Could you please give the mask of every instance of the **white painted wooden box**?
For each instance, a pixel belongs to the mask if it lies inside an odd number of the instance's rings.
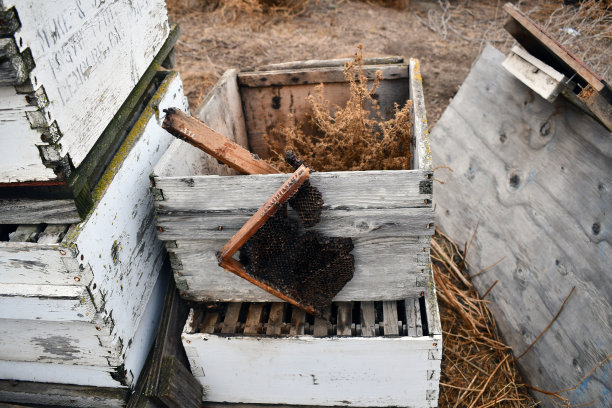
[[[0,223],[15,222],[11,217],[20,217],[19,222],[39,222],[70,223],[81,221],[93,204],[86,191],[94,187],[102,170],[121,140],[114,141],[120,132],[115,128],[127,117],[120,108],[137,102],[150,80],[170,51],[175,37],[169,28],[165,0],[119,0],[115,1],[75,0],[2,0],[0,4],[0,62],[0,149],[6,153],[0,163]],[[43,219],[48,212],[54,217]]]
[[[393,406],[419,408],[436,407],[438,403],[442,339],[434,290],[432,286],[423,298],[398,301],[368,302],[340,302],[333,305],[331,321],[306,316],[304,312],[283,303],[244,303],[204,304],[191,310],[181,338],[189,360],[192,372],[204,387],[206,401],[213,406],[219,406],[223,403],[340,406]]]
[[[405,65],[402,59],[393,63],[364,66],[364,72],[372,79],[378,69],[382,71],[384,78],[376,92],[382,112],[393,112],[394,103],[403,104],[410,98],[413,102],[414,128],[412,142],[413,170],[313,173],[310,181],[322,192],[325,205],[321,222],[315,228],[327,235],[351,237],[354,243],[355,276],[336,297],[335,301],[397,300],[417,296],[431,283],[428,277],[430,237],[433,233],[432,172],[421,80],[418,61],[412,59]],[[232,172],[209,156],[177,139],[156,166],[152,176],[158,235],[169,251],[177,285],[183,297],[197,301],[276,301],[274,296],[219,267],[215,254],[223,245],[284,181],[286,175],[231,176]],[[290,68],[238,73],[233,70],[227,71],[195,114],[214,129],[263,157],[268,153],[262,136],[270,126],[286,123],[290,114],[295,114],[298,119],[308,111],[306,97],[316,84],[325,83],[326,97],[335,105],[344,105],[350,92],[344,78],[342,61],[318,61],[320,67],[312,67],[317,64],[309,61]]]
[[[162,109],[172,106],[188,107],[178,73],[165,71],[158,74],[158,89],[147,104],[95,189],[96,204],[89,216],[79,224],[65,225],[0,226],[0,359],[0,378],[4,379],[111,387],[131,386],[135,383],[155,337],[168,277],[163,267],[165,257],[162,243],[156,239],[153,220],[153,202],[149,189],[149,173],[174,138],[160,127],[163,116]]]

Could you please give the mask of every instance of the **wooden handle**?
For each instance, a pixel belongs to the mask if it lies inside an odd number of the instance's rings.
[[[220,261],[219,265],[225,269],[237,275],[279,298],[302,309],[311,314],[317,314],[316,310],[311,306],[307,304],[302,304],[272,287],[250,276],[247,272],[242,264],[238,260],[231,258]]]
[[[301,165],[268,200],[242,227],[224,246],[217,254],[217,257],[220,262],[226,261],[233,256],[236,252],[250,237],[254,235],[261,226],[290,198],[296,193],[299,188],[309,177],[310,171],[308,167]]]
[[[281,172],[263,160],[255,158],[251,152],[215,131],[196,118],[187,115],[179,109],[173,108],[165,109],[166,116],[161,126],[176,137],[187,142],[196,147],[204,151],[230,167],[244,174],[272,174]]]

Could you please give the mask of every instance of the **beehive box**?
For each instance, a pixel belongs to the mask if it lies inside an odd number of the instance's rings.
[[[162,244],[156,239],[153,220],[153,204],[149,189],[149,173],[173,139],[160,125],[163,119],[161,109],[171,106],[187,107],[180,78],[176,72],[162,71],[155,77],[156,90],[148,102],[132,113],[137,119],[94,191],[95,207],[83,222],[71,225],[0,225],[0,378],[28,381],[86,385],[102,387],[123,387],[132,385],[138,376],[156,333],[157,323],[163,302],[167,275],[161,273],[165,258]]]
[[[153,76],[172,48],[177,31],[169,28],[164,0],[70,1],[4,0],[0,4],[0,146],[5,153],[0,163],[0,223],[71,223],[80,221],[93,204],[89,191],[95,186],[101,173],[121,141],[116,138],[122,125],[130,119],[125,115],[139,102]]]
[[[402,105],[410,98],[413,102],[412,170],[313,173],[310,181],[322,192],[325,203],[321,222],[315,228],[327,235],[351,237],[354,243],[355,276],[336,297],[336,301],[398,300],[418,296],[431,284],[428,273],[430,237],[433,233],[432,185],[433,181],[421,80],[417,61],[413,59],[406,65],[403,60],[381,59],[364,67],[364,73],[372,80],[379,69],[384,77],[376,91],[381,110],[388,115],[394,113],[394,102]],[[274,296],[219,267],[215,254],[223,245],[287,178],[284,174],[237,176],[209,156],[177,139],[156,166],[152,177],[158,233],[169,251],[177,285],[185,298],[197,301],[276,301]],[[318,83],[325,83],[325,96],[333,104],[343,106],[349,95],[341,61],[312,61],[295,65],[281,65],[268,70],[238,73],[227,71],[195,114],[209,126],[250,149],[264,158],[268,151],[262,135],[271,127],[286,123],[291,113],[299,119],[308,111],[306,97]]]
[[[337,406],[396,406],[417,408],[438,406],[442,338],[434,291],[432,286],[424,297],[399,301],[365,302],[338,302],[333,305],[331,321],[306,315],[303,311],[283,303],[242,303],[204,304],[191,310],[182,337],[183,343],[193,373],[203,386],[207,401],[213,403],[241,403]],[[426,297],[434,302],[425,302]]]

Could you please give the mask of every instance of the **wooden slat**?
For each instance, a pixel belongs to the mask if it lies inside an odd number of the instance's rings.
[[[162,375],[159,382],[156,396],[167,408],[199,408],[201,405],[203,393],[201,384],[197,381],[188,368],[183,365],[176,356],[171,355],[163,358],[161,369]]]
[[[262,326],[262,314],[264,303],[250,303],[249,308],[244,330],[244,334],[259,334]]]
[[[398,237],[394,238],[353,238],[354,247],[352,254],[355,259],[355,272],[353,278],[335,297],[334,301],[354,301],[388,299],[401,299],[418,296],[423,289],[416,286],[416,281],[423,273],[430,261],[429,256],[422,251],[425,239],[416,237]],[[174,250],[182,265],[181,275],[176,277],[185,283],[185,296],[194,301],[278,301],[275,297],[219,267],[215,254],[226,240],[197,240],[195,241],[177,241],[177,246]]]
[[[248,150],[218,133],[196,118],[187,115],[180,110],[172,108],[167,110],[165,120],[161,126],[176,137],[189,143],[195,147],[202,150],[236,170],[244,174],[262,174],[281,173],[265,161],[254,157]]]
[[[416,328],[417,316],[415,308],[415,299],[405,299],[405,311],[406,317],[407,323],[406,321],[407,330],[406,335],[410,337],[416,337],[417,333]]]
[[[54,244],[60,242],[67,230],[69,226],[67,225],[57,224],[59,225],[47,225],[44,230],[39,236],[37,243],[40,244]]]
[[[389,171],[335,172],[314,172],[309,181],[321,191],[325,203],[324,208],[330,210],[383,209],[410,208],[431,208],[432,191],[429,187],[431,171],[421,170],[395,170]],[[155,178],[155,185],[163,193],[164,200],[156,202],[157,213],[185,211],[191,213],[203,212],[242,211],[240,212],[256,211],[278,188],[288,177],[284,174],[268,174],[262,175],[221,177],[217,176],[206,176]]]
[[[351,336],[352,332],[351,330],[352,320],[352,302],[337,302],[337,335],[342,336]]]
[[[412,103],[413,118],[412,151],[413,169],[417,169],[431,171],[432,169],[430,141],[428,130],[424,94],[419,60],[411,57],[409,66],[410,74],[410,79],[409,86]]]
[[[313,84],[340,82],[346,82],[343,66],[335,67],[312,68],[294,69],[290,71],[280,70],[261,72],[243,72],[238,75],[239,86],[252,87]],[[405,65],[383,65],[373,66],[363,66],[363,74],[370,80],[374,79],[377,71],[382,71],[382,74],[385,79],[395,79],[406,78],[408,75]]]
[[[361,336],[366,337],[371,337],[375,336],[375,313],[374,302],[370,301],[360,302],[361,314]]]
[[[534,22],[530,18],[511,3],[504,4],[504,10],[511,16],[511,20],[505,25],[507,31],[531,54],[535,56],[547,64],[560,71],[570,78],[576,73],[597,91],[601,91],[604,87],[604,85],[601,78],[554,39],[541,27]]]
[[[272,303],[270,312],[266,331],[266,335],[280,335],[283,321],[282,321],[286,303],[278,302]]]
[[[214,333],[216,325],[218,321],[219,317],[219,313],[215,311],[216,312],[207,312],[200,327],[200,332],[204,333],[208,333],[210,334]]]
[[[295,61],[265,65],[257,67],[254,71],[292,70],[308,68],[318,68],[344,66],[344,64],[354,60],[351,58],[339,58],[341,59],[317,60]],[[396,64],[404,63],[404,58],[400,56],[391,56],[387,57],[383,57],[363,58],[363,65],[373,65]],[[249,72],[247,69],[242,72]]]
[[[226,311],[224,320],[222,324],[221,331],[222,334],[232,334],[236,332],[240,309],[241,309],[242,303],[238,302],[232,302],[227,305],[227,309]]]
[[[305,322],[306,314],[303,310],[296,307],[292,307],[292,311],[290,331],[289,335],[303,335],[305,331]]]
[[[399,336],[398,324],[398,320],[397,301],[383,301],[383,305],[384,333],[385,336]]]
[[[39,224],[30,225],[26,224],[22,224],[24,225],[19,225],[15,231],[9,234],[9,242],[36,242],[41,231],[42,231],[43,225]]]
[[[416,336],[418,337],[423,336],[423,328],[421,314],[421,310],[420,303],[419,299],[415,299],[414,302],[415,323],[416,329]]]

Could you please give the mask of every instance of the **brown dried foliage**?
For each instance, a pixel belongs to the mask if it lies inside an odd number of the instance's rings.
[[[333,111],[324,95],[324,84],[316,86],[313,93],[307,97],[311,109],[303,123],[297,123],[295,117],[291,117],[288,125],[273,129],[265,137],[272,153],[270,160],[272,165],[287,171],[292,171],[284,160],[284,151],[294,150],[302,160],[318,171],[353,170],[386,170],[410,168],[410,141],[412,130],[411,101],[407,101],[401,109],[396,103],[394,118],[384,121],[379,105],[374,95],[382,77],[381,71],[377,71],[371,87],[363,69],[362,45],[355,55],[354,60],[345,65],[344,74],[350,89],[350,97],[344,107],[334,106]]]
[[[456,245],[437,230],[432,242],[432,255],[434,276],[440,308],[440,314],[444,340],[439,407],[532,407],[537,404],[530,396],[519,375],[509,346],[505,345],[499,336],[495,321],[485,299],[487,292],[483,297],[472,287],[466,272],[464,258]]]

